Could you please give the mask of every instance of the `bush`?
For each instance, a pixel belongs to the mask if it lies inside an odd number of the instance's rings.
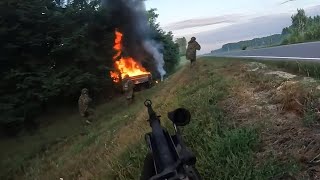
[[[115,52],[113,51],[114,31],[117,23],[108,10],[103,7],[97,8],[99,1],[88,1],[84,0],[72,1],[66,5],[58,3],[61,1],[32,0],[21,2],[17,0],[5,0],[0,2],[0,7],[7,10],[2,12],[2,17],[11,21],[3,21],[1,25],[0,36],[2,40],[0,44],[1,57],[0,88],[0,125],[7,128],[6,124],[21,124],[28,120],[32,121],[50,105],[60,105],[69,103],[74,106],[82,88],[87,87],[90,91],[90,95],[97,97],[104,88],[103,94],[113,94],[114,86],[107,72],[113,67],[112,58]],[[157,15],[152,11],[150,18],[150,24],[154,32],[154,39],[162,43],[166,70],[170,73],[178,63],[179,53],[178,47],[173,41],[172,33],[165,33],[155,22]]]

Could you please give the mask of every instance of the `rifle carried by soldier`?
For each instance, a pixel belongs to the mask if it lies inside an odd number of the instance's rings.
[[[152,108],[152,103],[150,100],[146,100],[144,103],[148,110],[149,118],[149,122],[152,129],[152,132],[146,134],[145,139],[150,151],[147,155],[145,160],[144,167],[143,171],[141,175],[141,180],[202,180],[195,166],[196,162],[196,158],[194,154],[187,148],[182,140],[179,129],[179,127],[187,125],[190,122],[191,116],[189,111],[183,108],[176,109],[176,110],[168,113],[168,117],[173,123],[175,131],[175,135],[170,135],[167,130],[162,127],[160,123],[160,116],[157,115]]]

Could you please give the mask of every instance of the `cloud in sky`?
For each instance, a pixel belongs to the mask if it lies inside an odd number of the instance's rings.
[[[249,21],[232,25],[213,31],[209,31],[201,33],[193,34],[198,38],[199,43],[206,44],[206,46],[202,46],[203,48],[202,53],[209,52],[212,50],[220,48],[224,44],[231,42],[234,42],[242,40],[250,39],[258,37],[266,36],[278,33],[281,33],[282,28],[290,25],[291,22],[288,14],[280,14],[278,15],[268,16],[264,16],[253,18]]]
[[[290,25],[291,23],[291,13],[284,13],[280,14],[275,14],[259,16],[247,16],[243,19],[230,16],[228,19],[229,24],[215,29],[208,29],[202,32],[190,31],[191,27],[189,21],[181,22],[175,24],[183,24],[184,27],[189,27],[184,30],[173,31],[177,38],[178,37],[184,36],[188,39],[192,37],[192,36],[196,36],[199,43],[202,44],[202,49],[200,53],[206,53],[212,50],[220,48],[224,44],[231,42],[236,42],[241,40],[245,40],[254,38],[266,36],[278,33],[281,33],[282,29]],[[320,13],[320,5],[305,8],[307,16],[314,16]],[[217,17],[212,18],[214,22],[218,22],[225,17],[221,17],[217,18]],[[198,27],[203,24],[202,28],[206,28],[205,23],[197,23]],[[181,34],[177,34],[176,32],[182,32]],[[195,33],[189,33],[191,32],[197,32]],[[207,20],[211,18],[206,18]]]
[[[175,30],[179,30],[188,28],[201,27],[205,26],[214,25],[225,23],[232,23],[236,22],[239,18],[242,18],[242,15],[238,14],[229,14],[231,15],[226,15],[214,17],[193,19],[186,20],[174,23],[172,23],[166,26],[164,26],[164,29],[168,29],[172,31]]]
[[[285,1],[279,4],[282,4],[280,5],[284,4],[289,3],[293,1],[296,1],[294,0],[287,0]]]

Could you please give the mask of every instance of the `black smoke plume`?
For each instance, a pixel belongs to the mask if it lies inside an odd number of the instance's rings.
[[[164,64],[163,56],[161,52],[161,45],[152,39],[153,35],[148,20],[146,9],[143,0],[105,0],[104,5],[109,12],[107,13],[111,13],[113,23],[122,34],[123,32],[123,41],[124,55],[128,55],[139,61],[143,64],[153,64],[154,67],[161,76],[162,77],[166,73],[163,68]],[[147,62],[143,62],[149,59],[149,61],[151,56],[153,63]]]

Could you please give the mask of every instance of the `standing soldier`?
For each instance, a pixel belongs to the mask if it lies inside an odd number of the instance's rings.
[[[125,75],[124,79],[122,81],[123,85],[123,89],[125,93],[125,95],[127,102],[128,105],[132,103],[134,96],[133,91],[134,87],[134,83],[133,82],[128,75]]]
[[[186,58],[191,61],[191,66],[189,67],[192,67],[196,60],[196,51],[201,49],[201,47],[198,42],[197,42],[195,37],[192,37],[190,41],[188,42],[188,46],[186,52]]]
[[[85,118],[85,121],[87,124],[91,124],[90,117],[91,119],[93,115],[93,111],[90,107],[92,100],[89,96],[89,92],[87,88],[83,88],[81,92],[81,96],[79,98],[78,102],[79,108],[79,112],[81,116]]]

